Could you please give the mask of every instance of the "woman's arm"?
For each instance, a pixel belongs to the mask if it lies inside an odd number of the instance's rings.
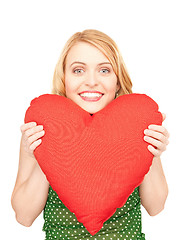
[[[139,188],[139,192],[141,200],[141,203],[149,214],[149,215],[153,216],[156,215],[161,212],[164,208],[165,202],[167,198],[168,194],[168,187],[164,173],[161,162],[160,158],[154,157],[153,160],[152,165],[148,173],[145,177],[142,183]]]
[[[153,161],[149,171],[144,178],[143,182],[142,183],[139,188],[139,195],[140,193],[141,202],[144,207],[149,214],[149,215],[153,216],[161,212],[164,208],[165,202],[167,198],[168,194],[168,187],[162,166],[160,157],[163,151],[165,151],[169,141],[168,142],[169,135],[168,131],[163,126],[155,125],[151,125],[148,127],[150,128],[145,130],[145,135],[144,140],[149,143],[153,145],[148,145],[148,149],[154,156]],[[163,114],[163,120],[165,120],[165,114]]]
[[[17,221],[21,224],[25,226],[31,226],[33,222],[41,212],[45,206],[48,194],[49,184],[44,174],[40,168],[34,156],[33,151],[41,142],[40,138],[44,135],[44,131],[42,131],[42,127],[38,126],[34,123],[28,123],[21,126],[22,136],[20,146],[20,154],[18,172],[16,181],[14,189],[12,194],[11,201],[12,206],[15,212]]]

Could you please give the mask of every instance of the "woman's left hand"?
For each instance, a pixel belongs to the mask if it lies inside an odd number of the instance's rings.
[[[169,136],[169,134],[166,128],[162,126],[158,125],[150,125],[147,127],[149,128],[144,130],[144,135],[145,133],[144,140],[147,142],[151,144],[152,145],[148,145],[148,149],[154,156],[155,157],[160,157],[162,153],[163,152],[165,151],[167,146],[169,142],[168,140]],[[162,113],[163,118],[163,122],[165,120],[166,116],[166,115]]]

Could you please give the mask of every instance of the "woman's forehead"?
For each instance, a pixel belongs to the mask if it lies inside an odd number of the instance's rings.
[[[85,64],[94,63],[92,64],[110,63],[110,62],[103,52],[96,47],[88,43],[83,42],[79,42],[72,46],[68,53],[66,61],[67,61],[67,63],[71,65],[74,62],[79,62]]]

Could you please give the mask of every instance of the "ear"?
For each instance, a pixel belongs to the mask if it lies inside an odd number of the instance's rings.
[[[117,82],[116,87],[116,92],[118,92],[120,90],[121,86],[119,82]]]

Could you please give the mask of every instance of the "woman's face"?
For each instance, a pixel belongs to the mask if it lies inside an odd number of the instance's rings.
[[[117,83],[117,77],[114,72],[112,66],[109,61],[103,53],[98,49],[90,44],[82,42],[79,42],[71,48],[68,54],[66,59],[65,74],[65,84],[66,96],[73,101],[83,109],[92,114],[93,114],[101,110],[115,98],[115,92],[119,90],[120,86]]]

